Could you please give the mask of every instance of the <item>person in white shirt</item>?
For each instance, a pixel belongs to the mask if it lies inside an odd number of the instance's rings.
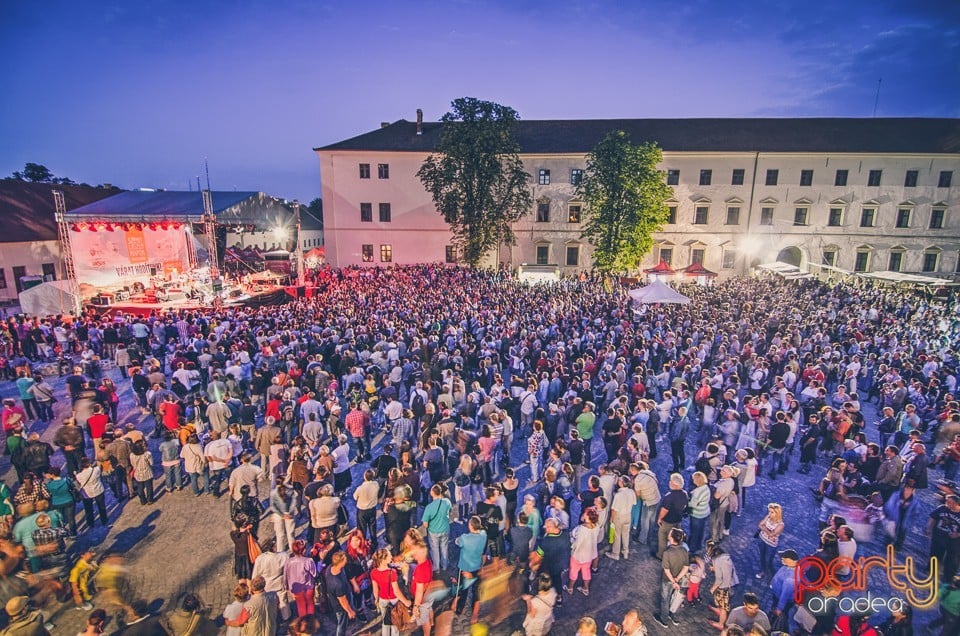
[[[621,557],[625,559],[629,557],[629,548],[630,532],[633,508],[637,500],[631,479],[627,476],[622,476],[618,483],[619,487],[610,506],[610,522],[614,532],[613,542],[611,551],[606,554],[610,559],[617,560]]]
[[[221,497],[220,488],[227,470],[232,460],[234,450],[232,442],[222,435],[220,431],[213,429],[210,436],[211,441],[207,443],[203,451],[208,464],[209,478],[209,490],[214,497]]]
[[[379,500],[379,484],[376,478],[376,472],[372,469],[367,469],[364,473],[364,482],[353,492],[353,497],[356,503],[357,510],[356,514],[357,528],[363,536],[367,538],[371,545],[371,549],[375,551],[378,545],[377,534],[377,511]]]
[[[289,620],[291,612],[284,588],[284,567],[289,556],[285,551],[281,552],[264,551],[254,562],[251,581],[262,575],[265,582],[264,592],[274,592],[279,600],[280,613],[283,620]]]

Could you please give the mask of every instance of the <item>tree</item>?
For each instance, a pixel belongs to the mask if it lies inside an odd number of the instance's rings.
[[[643,256],[652,248],[652,233],[659,231],[668,218],[668,208],[664,202],[673,194],[671,188],[666,185],[663,172],[656,167],[662,159],[661,149],[655,143],[633,144],[624,131],[614,131],[607,134],[594,148],[588,156],[584,173],[576,194],[585,204],[585,224],[581,236],[594,246],[594,263],[596,268],[605,272],[624,272],[637,268]]]
[[[473,266],[477,265],[485,253],[501,243],[514,244],[516,240],[510,226],[532,207],[532,199],[528,184],[530,177],[524,170],[519,155],[519,145],[514,136],[518,115],[512,108],[473,98],[458,98],[451,103],[452,110],[441,118],[444,125],[434,152],[423,163],[417,174],[440,213],[451,228],[454,246],[462,250],[464,261]]]
[[[68,185],[75,185],[75,182],[69,178],[63,177],[62,178],[54,177],[53,173],[44,165],[28,162],[22,171],[15,171],[10,178],[15,180],[32,182],[37,183],[48,183]]]
[[[311,201],[307,207],[308,212],[319,222],[322,230],[323,224],[323,215],[322,198],[316,198]]]

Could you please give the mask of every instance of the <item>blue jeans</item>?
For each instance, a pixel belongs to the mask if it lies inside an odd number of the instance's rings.
[[[349,620],[348,614],[338,605],[334,610],[334,614],[336,625],[336,636],[346,636]]]
[[[690,553],[694,553],[699,551],[703,544],[703,540],[707,523],[709,516],[701,518],[697,518],[690,516],[690,536],[688,540],[688,544]]]
[[[215,496],[220,496],[220,488],[226,473],[226,469],[220,469],[218,470],[210,470],[208,479],[209,491]]]
[[[449,533],[428,533],[428,539],[431,561],[433,565],[434,571],[447,569],[448,563]]]
[[[665,620],[670,614],[670,600],[674,590],[673,584],[668,580],[664,574],[661,574],[659,608],[659,616]]]
[[[777,548],[773,547],[769,545],[761,539],[758,539],[758,544],[760,556],[760,561],[761,573],[765,576],[772,576],[774,572],[773,560],[777,552]]]
[[[646,544],[649,543],[649,537],[652,529],[656,527],[653,522],[658,510],[659,505],[644,505],[640,516],[639,539],[640,543]]]
[[[175,488],[179,489],[183,487],[184,480],[180,465],[178,462],[176,465],[163,467],[167,493],[171,491]]]
[[[203,473],[188,473],[191,486],[195,495],[199,495],[207,486],[208,479],[207,475],[204,471]]]

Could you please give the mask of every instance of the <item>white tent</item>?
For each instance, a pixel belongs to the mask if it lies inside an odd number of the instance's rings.
[[[675,304],[686,304],[690,302],[689,298],[677,292],[660,280],[657,280],[644,287],[632,290],[628,293],[634,301],[646,304],[670,303]]]
[[[70,282],[60,280],[43,283],[19,293],[19,301],[22,311],[29,316],[46,316],[75,313],[80,307],[80,299],[78,295],[72,292]]]

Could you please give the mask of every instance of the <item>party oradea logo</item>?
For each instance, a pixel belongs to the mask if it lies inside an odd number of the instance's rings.
[[[935,606],[938,597],[939,565],[937,557],[931,557],[927,576],[921,576],[913,557],[906,557],[902,564],[896,561],[894,546],[888,544],[885,555],[874,555],[852,559],[848,557],[838,557],[828,561],[816,556],[808,556],[799,560],[794,574],[795,580],[794,602],[798,605],[803,605],[815,615],[830,612],[832,605],[841,612],[850,613],[876,612],[884,608],[898,612],[906,603],[917,610],[929,609]],[[869,590],[869,574],[875,571],[884,572],[892,594],[886,595],[873,594],[878,590]],[[845,592],[860,592],[860,596],[850,594],[841,596]],[[810,596],[808,592],[821,592]]]

